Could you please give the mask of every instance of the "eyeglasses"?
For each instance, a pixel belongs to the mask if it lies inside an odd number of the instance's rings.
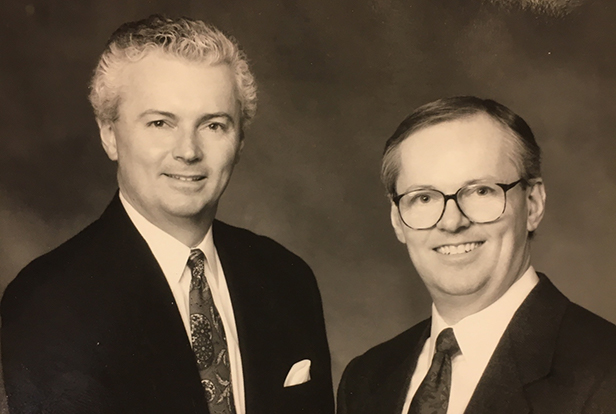
[[[472,222],[480,224],[492,222],[500,218],[506,207],[506,192],[525,180],[521,179],[509,184],[491,183],[479,183],[467,185],[461,188],[454,194],[447,195],[438,190],[430,189],[423,189],[415,190],[393,197],[393,201],[397,207],[401,218],[405,225],[416,230],[428,229],[434,227],[441,219],[445,210],[447,201],[453,199],[461,213]]]

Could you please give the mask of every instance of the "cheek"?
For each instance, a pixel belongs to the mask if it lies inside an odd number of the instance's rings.
[[[408,252],[414,262],[421,262],[427,260],[427,255],[431,254],[431,250],[428,248],[430,236],[429,231],[421,231],[405,228],[404,233],[405,240]]]
[[[518,197],[508,201],[508,213],[500,223],[497,229],[497,238],[501,240],[503,244],[509,247],[518,247],[525,244],[527,237],[527,224],[528,212],[525,200]]]
[[[134,172],[141,171],[144,173],[151,171],[158,170],[161,163],[161,158],[158,154],[152,153],[149,151],[136,151],[131,154],[130,158],[127,158],[125,164],[128,164],[127,168],[136,171]]]
[[[526,243],[528,238],[527,223],[527,213],[526,209],[522,209],[522,213],[516,215],[515,219],[512,222],[510,228],[510,233],[509,238],[513,240],[511,242],[516,249],[523,250],[523,247]]]
[[[509,268],[519,255],[523,254],[526,237],[526,231],[525,222],[516,221],[509,223],[509,227],[504,227],[496,239],[500,242],[495,246],[498,250],[494,255],[495,259],[498,260],[497,264]]]
[[[131,164],[146,165],[159,158],[158,154],[162,152],[160,148],[157,147],[155,143],[150,142],[146,142],[138,137],[134,137],[131,139],[123,139],[118,142],[118,150],[119,160],[124,159]]]
[[[235,164],[236,159],[238,150],[238,145],[233,144],[229,144],[215,149],[210,152],[210,163],[212,167],[217,169],[221,171],[228,171],[232,169]]]

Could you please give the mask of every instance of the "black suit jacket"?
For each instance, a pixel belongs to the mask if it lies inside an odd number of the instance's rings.
[[[541,414],[616,413],[616,326],[572,303],[541,273],[540,280],[513,317],[488,364],[466,409],[465,414]],[[375,347],[352,361],[346,368],[338,390],[338,414],[401,414],[412,374],[422,348],[431,331],[429,318],[387,342]]]
[[[146,243],[131,222],[116,196],[100,218],[76,236],[51,252],[31,262],[7,288],[2,301],[2,361],[9,406],[12,413],[207,413],[207,407],[190,343],[166,278]],[[268,238],[215,221],[213,225],[214,240],[227,281],[237,326],[243,369],[247,414],[332,413],[334,409],[330,362],[320,296],[312,271],[300,258]],[[301,385],[283,388],[285,377],[293,364],[304,359],[311,359],[311,380]]]

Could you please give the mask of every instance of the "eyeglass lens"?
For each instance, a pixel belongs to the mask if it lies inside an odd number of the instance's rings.
[[[476,223],[485,223],[493,221],[499,218],[505,209],[505,191],[498,184],[473,184],[460,188],[456,194],[448,198],[453,198],[459,208],[468,219]],[[399,209],[402,220],[410,227],[416,229],[426,229],[435,226],[442,216],[446,206],[446,195],[437,190],[426,189],[409,192],[399,199]]]

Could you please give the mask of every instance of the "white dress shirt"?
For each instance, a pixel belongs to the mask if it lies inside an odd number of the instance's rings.
[[[448,325],[442,318],[434,304],[432,306],[432,321],[430,337],[424,344],[411,380],[409,389],[402,413],[407,414],[414,395],[429,370],[435,350],[436,339],[441,331],[449,327],[453,329],[460,351],[452,360],[452,379],[449,403],[447,414],[463,414],[482,375],[503,334],[515,313],[539,280],[534,268],[530,266],[526,272],[510,287],[508,291],[495,302],[486,308],[461,320],[453,325]]]
[[[190,326],[189,293],[191,278],[191,272],[187,265],[191,249],[150,222],[138,212],[133,207],[120,192],[120,199],[129,217],[141,235],[145,240],[161,268],[169,284],[189,338],[191,337]],[[206,258],[205,269],[205,275],[211,291],[214,302],[222,320],[226,336],[229,355],[233,397],[237,414],[245,414],[245,403],[243,373],[237,331],[232,304],[223,270],[213,241],[212,226],[204,238],[198,245],[191,247],[203,251]]]

